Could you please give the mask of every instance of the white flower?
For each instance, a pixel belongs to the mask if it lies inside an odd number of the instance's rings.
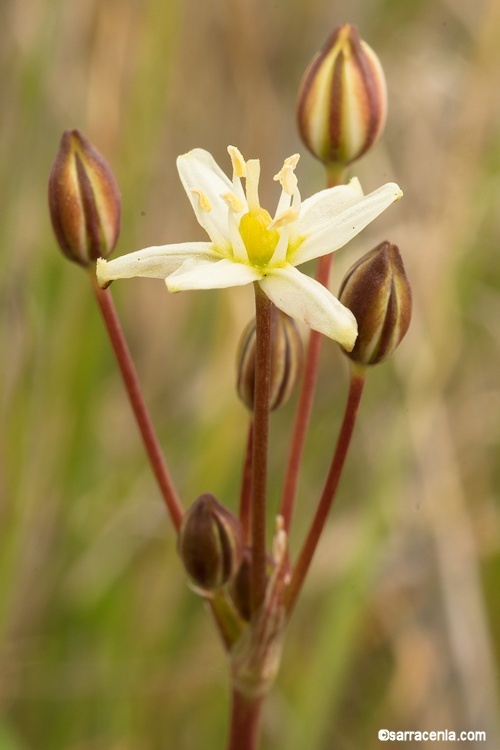
[[[395,183],[388,183],[365,197],[357,178],[346,185],[324,190],[301,202],[294,171],[300,155],[290,156],[274,179],[280,182],[282,191],[274,218],[260,206],[258,192],[260,162],[254,159],[245,161],[237,148],[229,146],[228,150],[232,161],[233,177],[231,181],[221,170],[209,152],[196,148],[176,160],[179,174],[198,221],[210,236],[210,242],[194,242],[151,247],[108,261],[99,259],[97,269],[98,283],[105,288],[112,280],[137,276],[164,278],[169,292],[237,286],[257,282],[271,301],[284,312],[337,341],[350,352],[358,335],[355,317],[320,283],[298,271],[295,267],[309,260],[333,252],[348,242],[392,203],[403,195]],[[242,177],[246,183],[243,190]]]

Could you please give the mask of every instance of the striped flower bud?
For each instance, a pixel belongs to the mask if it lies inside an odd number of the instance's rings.
[[[48,186],[48,197],[50,214],[53,228],[59,246],[66,257],[82,266],[87,267],[99,257],[109,257],[115,246],[120,232],[121,201],[119,189],[113,173],[107,162],[84,135],[77,130],[63,132],[59,149],[51,169]]]
[[[358,324],[358,336],[353,350],[347,354],[353,361],[365,365],[377,364],[387,358],[397,347],[403,338],[409,326],[411,318],[412,298],[410,286],[398,247],[385,241],[357,261],[346,274],[339,292],[339,300],[354,313]]]
[[[187,573],[195,585],[205,591],[213,591],[223,586],[233,578],[239,567],[243,552],[243,535],[239,519],[222,505],[212,494],[204,493],[194,502],[184,515],[178,535],[178,551]]]
[[[277,308],[273,306],[271,322],[271,365],[270,388],[270,410],[274,410],[286,403],[293,391],[301,371],[303,356],[303,347],[299,332],[294,320]],[[250,411],[253,411],[254,401],[256,338],[256,326],[254,318],[246,327],[240,340],[237,361],[238,365],[237,378],[237,390],[240,398]]]
[[[297,118],[300,135],[307,148],[326,165],[347,165],[359,158],[376,142],[384,127],[387,110],[387,94],[384,73],[375,52],[360,38],[356,27],[346,24],[335,29],[321,50],[312,61],[302,81],[297,102]]]

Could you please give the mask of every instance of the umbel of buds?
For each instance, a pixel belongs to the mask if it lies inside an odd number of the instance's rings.
[[[60,248],[66,257],[86,268],[100,257],[109,257],[115,246],[120,232],[121,204],[120,193],[114,174],[106,161],[85,136],[77,130],[63,132],[59,149],[51,169],[48,186],[48,196],[50,213],[53,229]]]
[[[184,515],[179,531],[178,540],[178,552],[188,575],[194,584],[201,589],[208,592],[221,588],[235,576],[241,561],[243,552],[243,536],[240,521],[211,494],[206,493],[199,496]]]
[[[273,305],[271,321],[271,365],[270,388],[270,410],[274,410],[285,404],[293,392],[302,368],[303,354],[303,347],[299,332],[294,320]],[[254,407],[255,366],[256,346],[256,324],[254,319],[246,326],[241,337],[237,357],[237,391],[240,398],[251,412]]]
[[[307,148],[326,165],[347,165],[359,158],[376,142],[384,127],[387,111],[387,94],[384,74],[376,53],[360,38],[356,27],[346,24],[336,28],[320,51],[312,61],[302,81],[297,102],[297,118],[300,135]]]
[[[409,283],[398,247],[388,242],[384,241],[357,261],[346,274],[339,291],[339,300],[354,313],[358,324],[358,336],[353,350],[346,353],[353,361],[365,365],[374,365],[386,359],[397,347],[405,335],[411,320],[412,297]]]

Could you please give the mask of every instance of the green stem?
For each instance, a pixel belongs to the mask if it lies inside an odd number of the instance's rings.
[[[308,571],[332,505],[344,465],[354,428],[366,377],[366,370],[353,366],[351,370],[351,377],[348,398],[344,415],[335,450],[319,503],[307,537],[301,551],[286,593],[286,607],[288,614],[292,611]]]
[[[94,274],[89,274],[95,296],[123,379],[128,396],[149,460],[174,527],[178,532],[183,515],[183,510],[168,469],[146,405],[144,400],[136,371],[114,305],[110,291],[99,289]]]
[[[219,590],[214,593],[212,597],[205,600],[207,605],[211,612],[225,648],[229,652],[234,644],[239,640],[243,630],[244,624],[235,609],[234,606],[225,590]]]
[[[263,699],[261,698],[251,699],[246,697],[233,687],[232,699],[230,732],[227,746],[227,750],[256,750],[260,728],[260,721]]]
[[[271,314],[272,304],[256,282],[255,287],[256,321],[256,344],[253,445],[251,525],[252,539],[252,574],[251,578],[252,606],[254,612],[259,608],[264,599],[266,584],[266,511],[269,420],[270,367],[271,351]]]

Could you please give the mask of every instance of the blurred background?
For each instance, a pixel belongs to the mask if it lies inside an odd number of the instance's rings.
[[[466,747],[498,748],[498,668],[500,645],[500,261],[500,97],[500,3],[496,0],[422,0],[416,4],[385,0],[167,0],[2,0],[0,7],[0,283],[1,389],[0,474],[0,750],[214,750],[224,746],[229,696],[226,661],[206,610],[188,587],[176,555],[175,539],[144,454],[85,274],[62,258],[52,237],[46,204],[46,180],[63,129],[79,127],[106,157],[116,173],[123,195],[123,230],[117,253],[168,242],[203,238],[176,174],[175,157],[196,146],[207,148],[229,170],[228,143],[262,162],[261,201],[273,212],[279,191],[272,178],[288,154],[303,153],[297,171],[303,197],[323,187],[324,172],[300,144],[294,122],[295,97],[305,67],[336,24],[354,22],[382,60],[389,88],[389,116],[384,138],[354,169],[367,192],[389,180],[398,181],[406,195],[334,258],[333,292],[352,261],[386,238],[400,246],[414,291],[414,315],[409,334],[393,358],[372,371],[334,512],[288,632],[282,667],[264,715],[263,748],[355,750],[378,747],[377,729],[484,730],[488,741]],[[205,490],[236,508],[247,416],[234,391],[234,357],[240,333],[253,311],[250,289],[167,295],[162,281],[134,280],[114,285],[113,294],[173,476],[186,506]],[[326,341],[291,545],[295,553],[305,532],[329,462],[347,390],[348,368],[337,346]],[[272,418],[270,525],[278,503],[294,402]]]

